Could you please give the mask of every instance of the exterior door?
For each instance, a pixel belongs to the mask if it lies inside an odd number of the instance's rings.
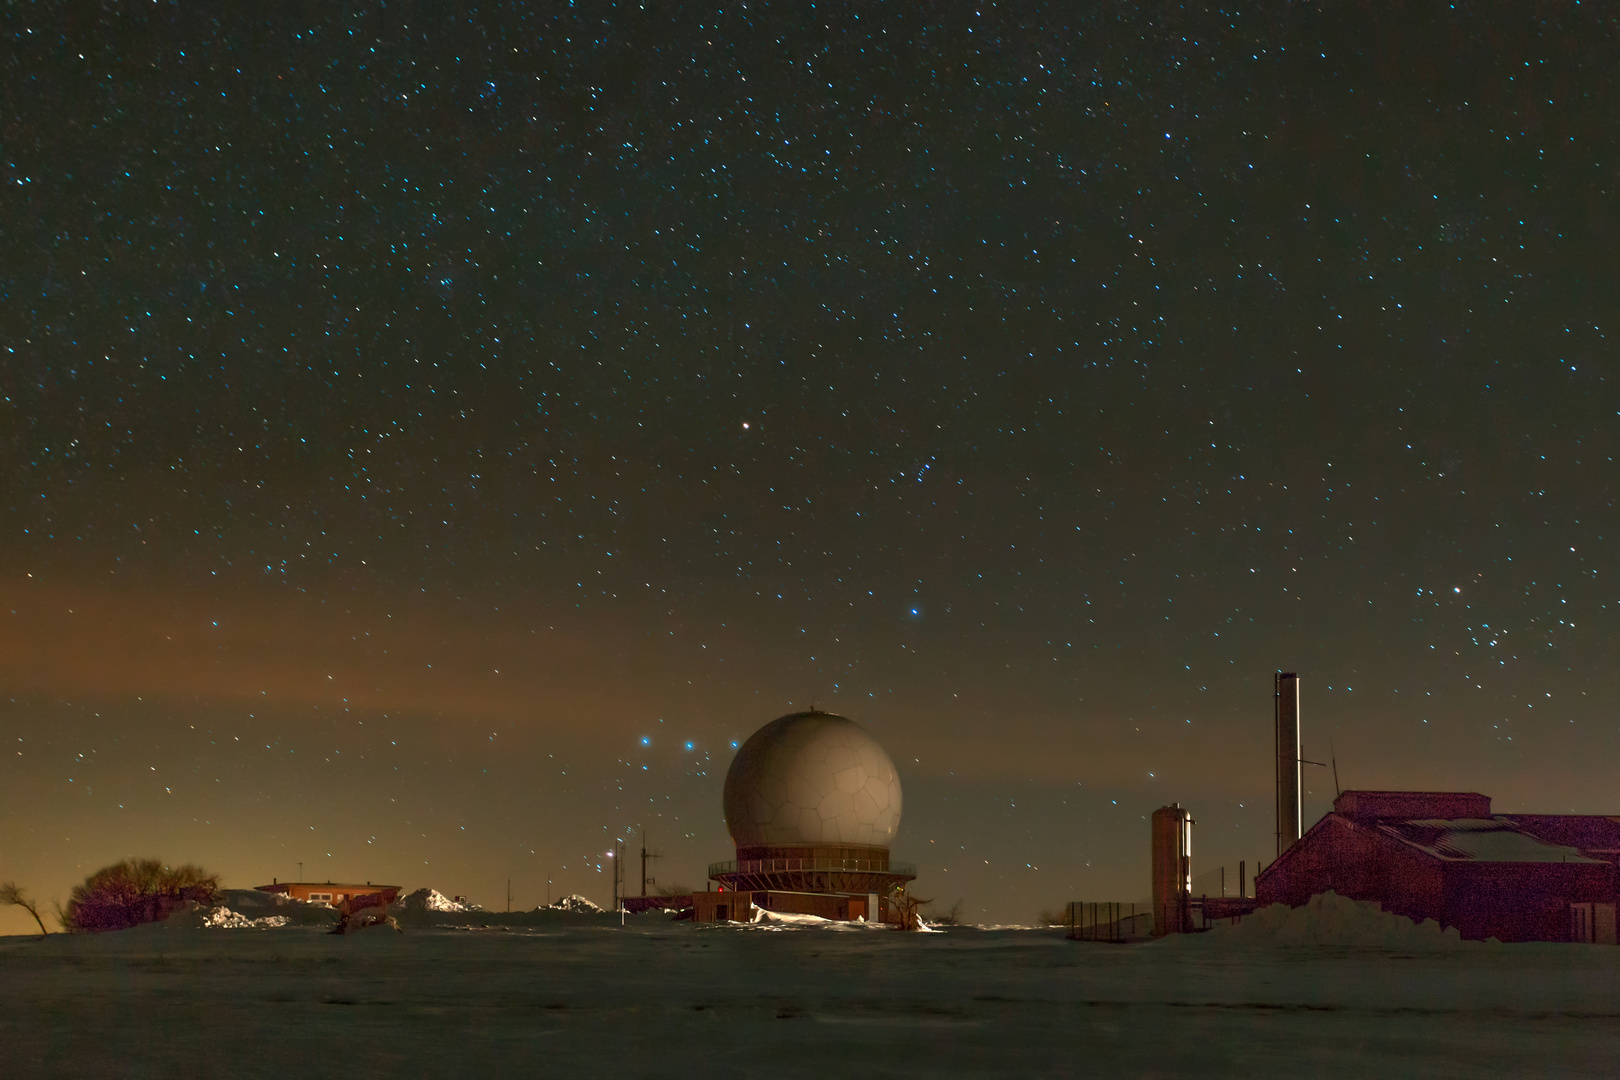
[[[1577,943],[1601,943],[1612,944],[1616,941],[1615,918],[1615,904],[1589,903],[1570,904],[1570,941]]]

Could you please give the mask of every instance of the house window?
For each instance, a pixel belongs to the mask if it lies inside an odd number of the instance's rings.
[[[331,902],[333,897],[331,892],[311,892],[309,895],[310,902]]]

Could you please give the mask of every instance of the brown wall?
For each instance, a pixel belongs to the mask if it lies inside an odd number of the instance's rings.
[[[693,922],[708,922],[745,919],[749,917],[748,905],[749,901],[748,893],[726,892],[696,892],[692,893]],[[724,919],[717,913],[721,910],[725,911]]]
[[[1354,899],[1380,902],[1385,910],[1416,919],[1439,918],[1443,910],[1443,883],[1438,864],[1368,828],[1333,813],[1323,819],[1256,879],[1256,902],[1261,906],[1277,902],[1300,907],[1313,895],[1331,890]]]
[[[1482,940],[1492,937],[1505,942],[1570,940],[1570,904],[1588,902],[1614,902],[1613,868],[1607,864],[1569,863],[1481,864],[1476,863],[1447,866],[1444,918],[1440,921],[1457,926],[1464,939]]]

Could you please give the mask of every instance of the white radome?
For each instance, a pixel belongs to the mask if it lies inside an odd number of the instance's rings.
[[[740,847],[829,843],[888,847],[898,829],[902,803],[901,783],[890,756],[865,729],[837,714],[814,712],[784,716],[764,726],[745,741],[727,772],[724,789],[724,812],[734,845]]]

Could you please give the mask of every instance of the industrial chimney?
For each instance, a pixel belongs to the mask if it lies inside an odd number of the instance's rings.
[[[1279,672],[1275,675],[1276,809],[1277,847],[1276,855],[1280,857],[1301,835],[1301,758],[1299,680],[1298,674]]]

